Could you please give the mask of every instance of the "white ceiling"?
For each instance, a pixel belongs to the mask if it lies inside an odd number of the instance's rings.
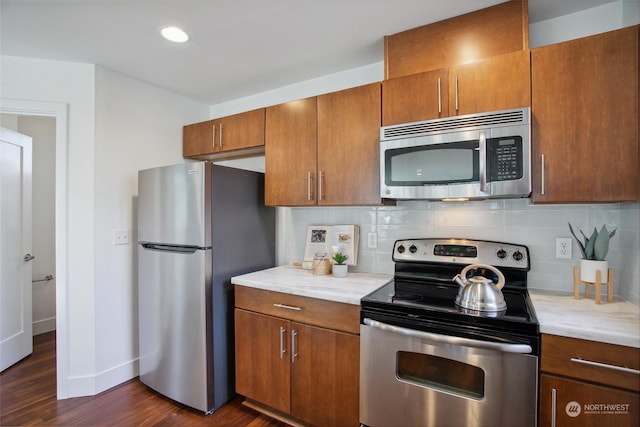
[[[383,36],[497,4],[505,0],[84,0],[0,0],[0,54],[96,64],[153,84],[178,94],[212,105],[337,72],[383,61]],[[537,22],[599,5],[608,1],[572,0],[529,0],[530,22]],[[169,43],[160,37],[159,28],[170,24],[180,26],[190,34],[190,41],[182,45]]]

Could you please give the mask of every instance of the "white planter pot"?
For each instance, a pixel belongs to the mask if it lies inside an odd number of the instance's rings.
[[[580,259],[580,280],[584,282],[592,283],[596,283],[596,271],[599,270],[601,271],[601,283],[607,283],[608,279],[608,261],[603,261]]]
[[[332,269],[332,273],[334,277],[340,277],[338,278],[346,277],[348,272],[348,265],[346,264],[333,264]]]

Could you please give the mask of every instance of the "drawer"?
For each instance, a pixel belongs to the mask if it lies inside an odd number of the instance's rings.
[[[584,380],[638,392],[640,388],[640,349],[636,348],[579,339],[543,334],[541,350],[541,371]]]
[[[355,334],[359,334],[360,314],[360,305],[355,305],[318,299],[236,285],[235,290],[235,307],[247,310],[270,315],[311,325]]]

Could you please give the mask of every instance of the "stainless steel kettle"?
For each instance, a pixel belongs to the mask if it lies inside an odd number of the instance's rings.
[[[507,307],[501,289],[505,283],[505,278],[501,271],[492,266],[483,264],[471,264],[464,268],[461,272],[453,278],[453,281],[459,285],[458,293],[455,302],[456,305],[464,309],[492,314],[500,313],[506,311]],[[493,272],[497,281],[496,283],[491,279],[479,274],[480,270],[485,274],[487,270]]]

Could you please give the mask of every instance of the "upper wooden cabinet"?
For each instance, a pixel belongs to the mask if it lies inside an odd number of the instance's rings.
[[[389,79],[448,67],[451,64],[464,64],[517,51],[528,50],[528,2],[524,0],[514,0],[473,12],[385,37],[385,79]]]
[[[183,131],[183,158],[205,158],[216,153],[231,152],[236,150],[264,146],[265,134],[265,108],[184,126]]]
[[[272,206],[300,206],[316,204],[316,158],[317,136],[317,97],[312,97],[266,108],[265,165],[265,204]]]
[[[539,48],[532,50],[532,106],[533,126],[532,131],[533,201],[537,203],[577,203],[635,201],[640,197],[640,155],[638,145],[638,71],[639,27],[635,26],[615,31]]]
[[[265,199],[267,205],[282,206],[326,205],[369,205],[380,204],[379,185],[378,143],[380,122],[380,84],[376,83],[311,98],[291,102],[267,108],[266,118],[265,169]]]
[[[529,51],[522,50],[468,64],[450,66],[448,69],[441,69],[387,80],[383,82],[383,107],[382,122],[383,126],[431,119],[450,116],[525,107],[531,106],[530,73],[530,58]]]
[[[381,203],[379,175],[379,151],[378,146],[381,118],[381,88],[379,83],[375,83],[324,95],[318,97],[318,172],[319,178],[318,205],[376,205]]]

